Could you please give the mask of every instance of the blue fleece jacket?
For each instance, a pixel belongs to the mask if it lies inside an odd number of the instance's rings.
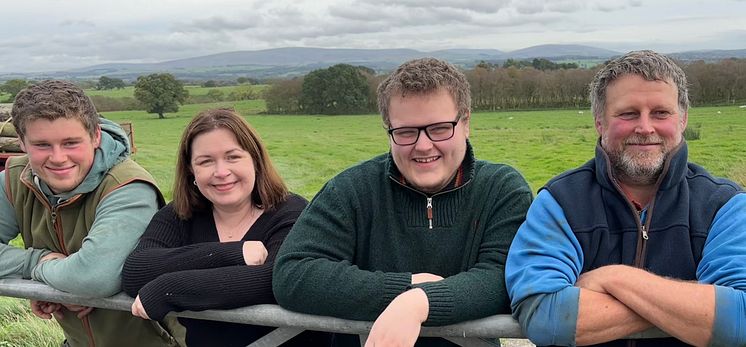
[[[506,266],[506,281],[513,311],[527,337],[538,345],[574,346],[578,312],[579,288],[574,286],[583,268],[583,253],[579,243],[569,225],[562,208],[548,191],[542,189],[529,209],[526,221],[519,229],[509,251]],[[746,345],[746,271],[746,195],[742,193],[734,196],[718,211],[710,228],[696,273],[699,283],[716,285],[716,315],[711,342],[712,346]]]

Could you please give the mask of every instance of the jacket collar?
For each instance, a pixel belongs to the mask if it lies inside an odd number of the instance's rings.
[[[687,171],[688,149],[686,141],[682,139],[681,143],[675,147],[673,149],[665,160],[663,170],[656,184],[659,190],[666,190],[675,186],[684,179]],[[608,155],[602,147],[599,138],[595,151],[595,169],[596,180],[604,187],[611,190],[615,190],[614,178],[611,164]]]

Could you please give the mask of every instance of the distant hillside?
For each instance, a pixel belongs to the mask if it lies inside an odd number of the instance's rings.
[[[746,49],[742,49],[738,50],[706,50],[690,51],[667,54],[672,58],[684,61],[704,60],[707,61],[717,61],[732,58],[746,58]]]
[[[591,66],[622,53],[595,47],[579,45],[540,45],[509,52],[492,49],[450,49],[427,52],[410,49],[336,49],[292,47],[252,51],[236,51],[148,64],[115,63],[98,65],[65,71],[27,74],[17,73],[0,75],[0,80],[15,78],[38,79],[48,78],[71,79],[96,79],[103,75],[132,81],[141,75],[156,72],[170,72],[182,79],[200,80],[213,79],[234,79],[238,77],[249,77],[261,79],[274,78],[282,78],[303,75],[313,70],[341,63],[366,66],[379,72],[390,71],[403,62],[415,58],[431,56],[446,60],[468,69],[481,61],[486,61],[499,64],[508,59],[524,59],[543,58],[558,62],[579,62],[581,66]],[[672,53],[671,56],[681,60],[718,60],[733,57],[746,58],[746,49],[742,50],[719,50]]]
[[[509,52],[505,54],[505,58],[519,59],[542,58],[580,58],[608,58],[623,54],[619,52],[589,46],[577,45],[559,45],[553,44],[551,45],[540,45]]]

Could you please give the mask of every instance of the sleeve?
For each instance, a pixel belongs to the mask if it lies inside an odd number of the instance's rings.
[[[710,346],[738,346],[746,344],[746,193],[739,193],[729,200],[717,213],[711,226],[703,251],[703,255],[697,270],[697,277],[700,283],[715,284],[716,296],[715,318]]]
[[[429,314],[425,325],[444,325],[488,316],[509,311],[509,304],[505,286],[504,273],[506,259],[510,245],[519,227],[524,220],[532,198],[530,189],[518,172],[511,168],[511,172],[502,175],[503,171],[497,171],[503,177],[490,179],[497,190],[486,195],[493,199],[485,202],[489,211],[487,218],[478,222],[484,224],[484,233],[479,247],[476,263],[468,270],[446,278],[440,281],[423,283],[415,286],[424,290],[428,297],[429,305]]]
[[[178,271],[162,274],[142,287],[139,294],[145,310],[152,319],[161,320],[168,312],[187,310],[197,311],[209,309],[228,309],[258,304],[276,303],[272,291],[272,270],[277,252],[305,204],[304,199],[299,209],[285,209],[281,215],[273,217],[274,224],[269,226],[269,230],[265,232],[264,242],[269,256],[264,264],[256,266],[244,265],[242,251],[240,247],[241,263],[218,267]],[[236,243],[242,246],[242,241]]]
[[[17,237],[20,232],[16,219],[15,210],[8,198],[5,186],[5,181],[6,177],[4,171],[0,171],[0,274],[0,278],[13,277],[31,278],[31,271],[38,263],[40,258],[50,252],[47,250],[29,248],[25,250],[9,245],[10,241]]]
[[[132,297],[136,296],[143,286],[164,274],[187,270],[209,269],[226,266],[239,265],[244,265],[242,242],[208,242],[188,245],[186,238],[189,232],[187,228],[190,223],[181,221],[174,212],[172,205],[168,205],[156,213],[148,225],[146,230],[135,249],[126,259],[122,272],[123,290]]]
[[[508,254],[506,268],[506,283],[514,316],[521,326],[524,334],[536,345],[555,345],[574,346],[580,289],[574,286],[583,267],[583,253],[577,240],[569,226],[561,207],[548,191],[542,189],[529,209],[526,220],[519,229]]]
[[[139,182],[133,182],[115,190],[102,200],[96,210],[95,219],[79,250],[66,258],[47,261],[36,266],[32,272],[32,278],[45,283],[58,290],[91,297],[105,297],[113,295],[121,291],[121,272],[125,258],[135,247],[147,224],[158,208],[157,197],[154,186]]]
[[[343,188],[335,185],[338,176],[323,187],[302,214],[280,249],[274,270],[273,291],[278,303],[285,308],[293,311],[356,320],[373,321],[396,296],[407,290],[411,283],[411,273],[400,273],[364,270],[352,264],[356,247],[357,239],[353,210],[360,209],[351,201],[345,201],[354,191],[353,184],[345,184]]]

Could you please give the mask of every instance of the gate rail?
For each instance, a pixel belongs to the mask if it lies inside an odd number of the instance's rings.
[[[277,346],[305,330],[311,330],[360,335],[362,347],[373,322],[357,321],[292,312],[275,305],[265,305],[250,306],[228,310],[217,310],[173,312],[169,314],[173,316],[248,324],[279,327],[271,333],[251,344],[252,347]],[[494,346],[484,339],[506,338],[524,338],[519,325],[510,315],[505,314],[439,327],[422,327],[420,336],[442,337],[462,346]],[[17,279],[0,279],[0,296],[6,296],[62,303],[74,304],[113,310],[130,311],[134,299],[123,293],[106,298],[90,298],[63,292],[37,281]],[[661,330],[652,329],[629,337],[632,338],[646,338],[667,337]]]

